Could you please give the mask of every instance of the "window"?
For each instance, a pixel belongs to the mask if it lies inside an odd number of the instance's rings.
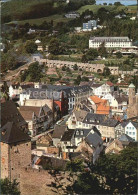
[[[135,135],[135,132],[133,132],[133,135]]]
[[[128,131],[126,131],[126,134],[128,134]]]
[[[129,132],[129,135],[131,135],[131,132]]]
[[[79,135],[79,131],[76,131],[76,135]]]
[[[81,131],[81,135],[83,135],[83,131]]]

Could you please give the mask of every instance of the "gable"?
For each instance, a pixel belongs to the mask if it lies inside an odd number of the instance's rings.
[[[126,125],[125,129],[126,127],[126,129],[130,127],[131,128],[132,126],[133,130],[136,130],[135,126],[130,122]]]

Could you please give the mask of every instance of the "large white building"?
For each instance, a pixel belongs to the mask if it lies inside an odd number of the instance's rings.
[[[108,48],[120,48],[131,47],[132,45],[132,40],[131,40],[127,37],[91,37],[89,40],[89,48],[97,48],[103,43],[105,43],[105,47]]]

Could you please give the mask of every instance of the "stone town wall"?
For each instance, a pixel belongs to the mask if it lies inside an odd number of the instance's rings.
[[[56,60],[40,59],[39,62],[39,64],[44,64],[48,66],[50,68],[61,68],[63,66],[69,67],[71,70],[76,63],[78,67],[82,69],[90,72],[101,73],[103,72],[105,65],[103,64],[92,64],[86,63],[74,62],[66,61]],[[112,75],[116,75],[123,74],[133,75],[137,73],[138,70],[136,69],[135,69],[132,71],[121,71],[120,72],[119,67],[108,67],[110,70]]]
[[[9,176],[9,145],[5,143],[1,142],[1,177],[2,179],[10,177]]]
[[[10,162],[9,160],[10,165],[10,169],[11,179],[19,179],[20,177],[20,169],[21,167],[25,167],[31,164],[31,142],[29,141],[30,142],[20,143],[17,145],[12,145],[10,148],[10,155],[9,153]]]

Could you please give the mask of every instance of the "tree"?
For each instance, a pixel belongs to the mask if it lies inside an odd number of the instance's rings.
[[[121,52],[117,52],[116,55],[117,58],[122,58],[122,53]]]
[[[59,42],[57,38],[52,38],[54,39],[51,39],[48,49],[49,52],[54,55],[58,55],[60,52],[59,53],[60,46]]]
[[[18,184],[15,179],[14,181],[13,179],[13,182],[10,182],[7,178],[3,180],[1,180],[1,194],[4,195],[10,195],[8,194],[15,195],[20,195],[20,191],[18,189]]]
[[[76,63],[73,67],[74,70],[78,70],[78,67]]]
[[[78,74],[77,79],[74,80],[74,84],[77,85],[79,85],[81,81],[81,76],[79,75]]]
[[[73,189],[76,194],[106,194],[106,190],[102,187],[99,181],[95,175],[89,172],[83,172],[78,176],[77,180],[73,185]]]
[[[111,74],[110,69],[107,67],[105,67],[103,71],[103,76],[107,77],[108,76]]]
[[[83,76],[81,80],[84,81],[88,82],[89,80],[89,78],[85,76],[84,77]]]
[[[62,71],[66,71],[66,67],[64,65],[62,68]]]
[[[105,46],[105,42],[103,42],[98,49],[99,55],[102,57],[107,57],[107,52]]]
[[[34,53],[37,51],[37,45],[32,41],[27,41],[25,45],[25,49],[27,53],[33,54]]]
[[[90,49],[86,52],[86,57],[88,61],[93,60],[98,57],[98,51],[95,49],[92,48]]]
[[[30,64],[29,68],[28,69],[28,70],[25,71],[21,76],[21,81],[25,81],[28,77],[29,79],[28,80],[32,82],[39,82],[41,78],[42,74],[40,73],[42,72],[41,68],[38,63],[39,62],[37,62]]]
[[[116,6],[120,6],[123,5],[119,2],[115,2],[114,5]]]
[[[88,62],[86,55],[82,55],[82,57],[81,62],[84,63]]]
[[[103,184],[103,186],[109,186],[110,193],[108,194],[136,194],[137,192],[137,147],[133,145],[131,146],[126,148],[121,151],[120,154],[109,154],[101,156],[96,163],[96,164],[91,166],[91,171],[95,174],[101,178],[101,177],[105,179],[101,180]]]
[[[79,159],[77,159],[75,160],[69,161],[66,166],[66,170],[72,172],[80,172],[84,170],[83,161]]]

